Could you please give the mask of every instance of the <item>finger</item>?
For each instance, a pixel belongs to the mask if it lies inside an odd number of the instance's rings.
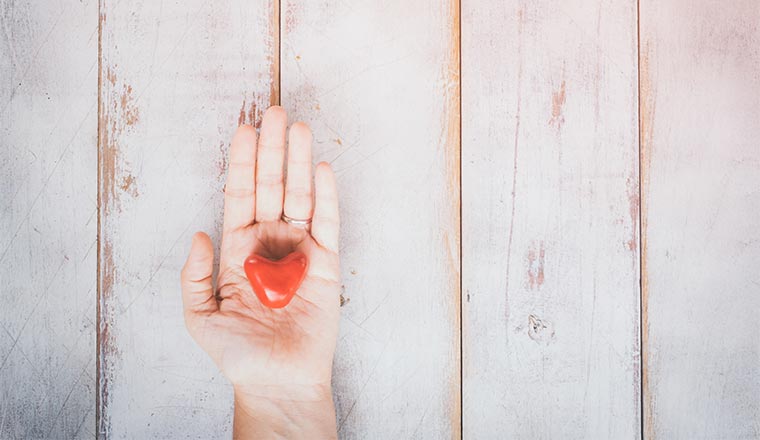
[[[256,141],[256,131],[251,125],[240,125],[237,130],[230,145],[228,174],[225,186],[224,226],[225,230],[241,228],[250,225],[254,220],[255,198]]]
[[[302,122],[297,122],[291,126],[288,142],[287,175],[285,190],[284,212],[286,216],[295,219],[310,219],[312,212],[312,176],[311,151],[312,135],[308,126]]]
[[[327,162],[322,162],[317,165],[315,173],[315,202],[314,213],[312,221],[311,233],[314,238],[320,245],[333,252],[338,253],[339,241],[339,216],[338,201],[335,176],[333,170]]]
[[[218,307],[214,294],[212,280],[214,252],[212,243],[208,235],[202,232],[198,232],[193,235],[191,248],[185,264],[181,272],[181,278],[182,296],[185,313],[210,313],[216,311]]]
[[[280,106],[273,106],[268,109],[263,116],[257,154],[256,191],[257,196],[256,201],[255,217],[256,221],[270,221],[277,220],[281,217],[283,206],[283,165],[285,149],[285,136],[287,120],[285,111]]]

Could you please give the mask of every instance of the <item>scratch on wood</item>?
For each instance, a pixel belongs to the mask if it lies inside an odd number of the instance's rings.
[[[516,88],[516,96],[515,122],[513,148],[512,180],[511,195],[511,209],[508,233],[506,257],[505,302],[505,316],[504,323],[509,327],[509,288],[511,261],[511,253],[514,228],[516,197],[516,184],[518,165],[518,152],[520,128],[521,96],[521,88],[523,72],[523,61],[522,57],[524,17],[524,11],[521,7],[518,11],[518,29],[517,60],[518,66]],[[509,328],[506,334],[509,335]]]
[[[366,387],[375,374],[381,360],[385,354],[389,344],[393,337],[393,332],[390,333],[377,358],[374,363],[374,365],[350,406],[346,414],[338,424],[337,432],[340,433],[345,423],[351,415],[358,401],[362,396]]]

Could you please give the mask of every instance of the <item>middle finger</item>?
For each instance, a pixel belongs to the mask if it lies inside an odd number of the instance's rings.
[[[272,106],[265,112],[262,121],[257,154],[256,189],[256,203],[255,218],[256,222],[280,220],[283,207],[283,165],[285,149],[285,137],[287,118],[285,110],[278,106]]]

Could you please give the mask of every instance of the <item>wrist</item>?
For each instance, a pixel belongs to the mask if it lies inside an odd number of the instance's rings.
[[[234,438],[269,438],[273,437],[292,438],[337,438],[334,406],[330,384],[315,384],[317,385],[235,386],[235,405]]]
[[[275,403],[281,402],[287,405],[301,403],[328,401],[332,402],[332,391],[330,383],[322,384],[309,384],[265,385],[261,384],[249,385],[243,385],[237,384],[233,385],[235,401],[248,405],[255,405],[261,402],[266,402]]]

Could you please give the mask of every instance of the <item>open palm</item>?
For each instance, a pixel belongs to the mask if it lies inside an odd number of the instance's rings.
[[[312,194],[311,132],[304,123],[294,123],[289,132],[286,180],[282,171],[285,159],[287,118],[283,108],[271,107],[264,114],[258,140],[254,127],[244,125],[239,127],[232,140],[225,194],[224,217],[220,260],[215,290],[213,282],[213,245],[207,234],[195,233],[189,257],[182,271],[182,285],[185,321],[189,332],[235,386],[263,392],[269,387],[314,386],[329,386],[333,355],[337,338],[340,298],[340,277],[338,251],[338,207],[334,175],[327,162],[317,165],[314,177],[314,198]],[[306,277],[288,306],[281,309],[271,309],[263,305],[254,294],[243,269],[244,260],[253,253],[273,259],[279,259],[296,250],[303,252],[309,260]],[[282,221],[282,214],[293,219],[312,219],[311,230]]]

